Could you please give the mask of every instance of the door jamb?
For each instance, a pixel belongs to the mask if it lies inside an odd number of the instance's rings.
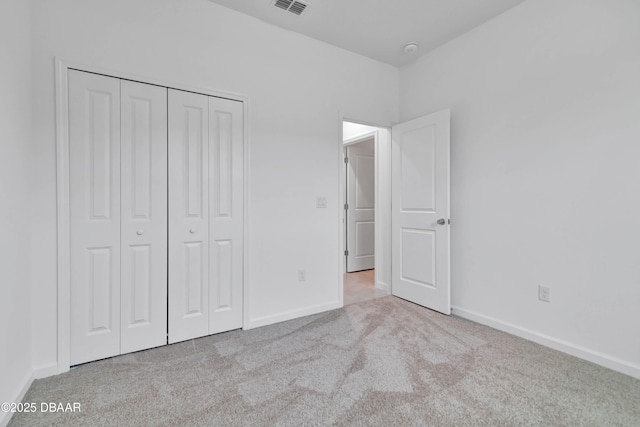
[[[249,116],[249,96],[213,89],[207,89],[174,82],[169,82],[149,76],[143,76],[65,60],[55,57],[55,102],[56,160],[57,268],[57,373],[69,372],[70,363],[70,209],[69,173],[68,70],[73,69],[128,80],[212,96],[242,102],[243,106],[243,243],[243,328],[250,324],[249,301],[249,243],[248,238],[250,234],[248,217],[249,207],[250,178],[249,173],[250,169],[249,146],[250,137]]]

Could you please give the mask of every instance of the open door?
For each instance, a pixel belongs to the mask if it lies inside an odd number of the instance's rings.
[[[397,125],[392,128],[392,294],[445,314],[450,314],[450,235],[449,230],[450,194],[450,110],[445,110]]]
[[[347,155],[347,202],[346,207],[347,229],[347,272],[353,272],[371,269],[375,268],[375,136],[370,139],[346,147]]]

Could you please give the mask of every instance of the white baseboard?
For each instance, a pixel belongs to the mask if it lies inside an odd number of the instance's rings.
[[[16,403],[21,402],[33,382],[35,378],[32,371],[29,371],[22,380],[17,392],[14,393],[14,397],[9,403],[13,402]],[[8,424],[13,414],[10,412],[6,412],[0,411],[0,427],[6,427]]]
[[[623,360],[562,340],[543,334],[475,312],[458,307],[452,307],[452,313],[457,316],[461,317],[528,340],[574,356],[639,379],[640,379],[640,365]]]
[[[375,288],[386,292],[389,293],[389,285],[386,283],[379,281],[375,284]]]
[[[34,375],[33,373],[35,379],[39,379],[44,378],[58,374],[58,367],[57,363],[53,362],[45,365],[34,366],[33,371],[34,369]]]
[[[342,304],[338,301],[327,304],[317,305],[275,314],[267,316],[251,319],[248,325],[245,325],[243,329],[247,330],[259,327],[277,323],[323,312],[336,309],[341,308]]]

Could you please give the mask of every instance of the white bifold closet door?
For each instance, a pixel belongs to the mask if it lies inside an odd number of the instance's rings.
[[[122,80],[121,85],[121,332],[121,354],[167,344],[167,326],[167,170],[167,88]]]
[[[169,343],[176,342],[242,327],[242,295],[243,181],[243,110],[241,102],[176,90],[169,90]]]
[[[167,89],[74,70],[69,70],[69,146],[71,258],[71,365],[166,344],[167,258],[167,112],[166,107]]]
[[[69,70],[69,146],[71,257],[71,361],[72,365],[242,327],[243,241],[243,104],[239,102],[78,71]]]

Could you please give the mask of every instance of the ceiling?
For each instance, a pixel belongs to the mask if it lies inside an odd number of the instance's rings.
[[[309,5],[300,16],[274,6],[274,0],[209,0],[280,27],[285,28],[394,66],[400,67],[428,52],[521,3],[526,0],[309,0],[301,0]],[[404,54],[403,46],[410,42],[418,43],[418,50],[411,54]]]

